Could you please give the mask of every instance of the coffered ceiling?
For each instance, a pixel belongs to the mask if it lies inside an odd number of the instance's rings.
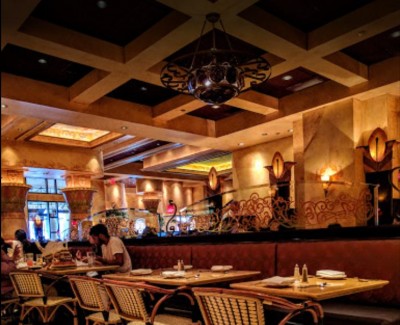
[[[197,171],[191,176],[182,176],[191,172],[179,166],[223,156],[237,149],[289,136],[293,121],[298,120],[303,112],[352,97],[363,99],[387,93],[400,95],[399,77],[400,73],[400,2],[396,0],[259,0],[219,0],[215,1],[145,0],[141,1],[119,0],[2,0],[2,50],[1,54],[2,102],[2,139],[49,142],[73,147],[82,146],[103,151],[105,174],[201,178]],[[216,109],[193,98],[162,86],[160,80],[160,70],[169,60],[194,51],[205,15],[211,12],[219,12],[234,49],[249,51],[268,59],[272,66],[272,77],[265,83],[248,88],[237,97]],[[83,143],[75,139],[61,140],[43,133],[58,123],[108,132],[98,139]],[[147,168],[142,164],[146,158],[171,152],[172,161]],[[174,158],[174,152],[182,152],[189,146],[191,154],[184,158]],[[206,31],[202,44],[206,49],[211,43],[211,34]],[[223,32],[217,32],[217,45],[225,46]]]

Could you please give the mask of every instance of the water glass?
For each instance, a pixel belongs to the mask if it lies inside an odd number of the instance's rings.
[[[93,266],[95,261],[96,255],[94,252],[87,252],[88,266],[91,267]]]
[[[28,266],[33,266],[34,258],[34,254],[32,253],[26,253],[25,256],[25,262],[26,262]]]
[[[36,263],[39,265],[43,265],[43,258],[42,254],[36,254]]]

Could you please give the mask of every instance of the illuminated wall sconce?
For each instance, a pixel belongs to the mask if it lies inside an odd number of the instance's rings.
[[[320,172],[320,178],[323,184],[323,188],[325,197],[327,197],[329,187],[330,187],[332,183],[331,176],[337,173],[336,170],[333,169],[329,167],[324,169]]]
[[[269,173],[270,184],[271,188],[271,195],[274,196],[279,192],[279,187],[283,185],[288,187],[291,180],[291,168],[297,163],[293,162],[285,162],[280,152],[275,152],[275,153],[272,159],[272,164],[269,166],[265,166]]]

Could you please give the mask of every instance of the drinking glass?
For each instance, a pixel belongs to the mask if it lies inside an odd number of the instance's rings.
[[[28,266],[33,266],[34,258],[34,254],[32,253],[26,253],[25,256],[25,260]]]
[[[43,258],[42,254],[36,254],[36,262],[38,265],[42,265],[43,263]]]
[[[96,259],[96,254],[93,252],[87,252],[88,266],[91,267],[94,265],[95,257]]]

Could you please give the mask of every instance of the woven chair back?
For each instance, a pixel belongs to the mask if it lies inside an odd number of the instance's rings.
[[[72,289],[76,297],[81,308],[93,311],[103,311],[108,310],[108,298],[105,289],[100,280],[95,279],[87,277],[71,276],[70,275],[69,279]]]
[[[109,283],[105,282],[105,286],[108,294],[111,299],[113,305],[115,310],[119,315],[120,317],[130,321],[137,320],[141,320],[145,322],[148,322],[150,318],[145,305],[141,290],[132,286],[120,284]]]
[[[10,277],[16,293],[20,297],[44,297],[45,293],[43,287],[39,274],[31,272],[11,272]]]
[[[254,325],[264,325],[265,323],[264,317],[263,304],[260,299],[235,295],[233,294],[225,294],[201,292],[195,292],[195,296],[197,300],[206,325],[224,325],[228,324],[233,325],[239,325],[243,324]]]

